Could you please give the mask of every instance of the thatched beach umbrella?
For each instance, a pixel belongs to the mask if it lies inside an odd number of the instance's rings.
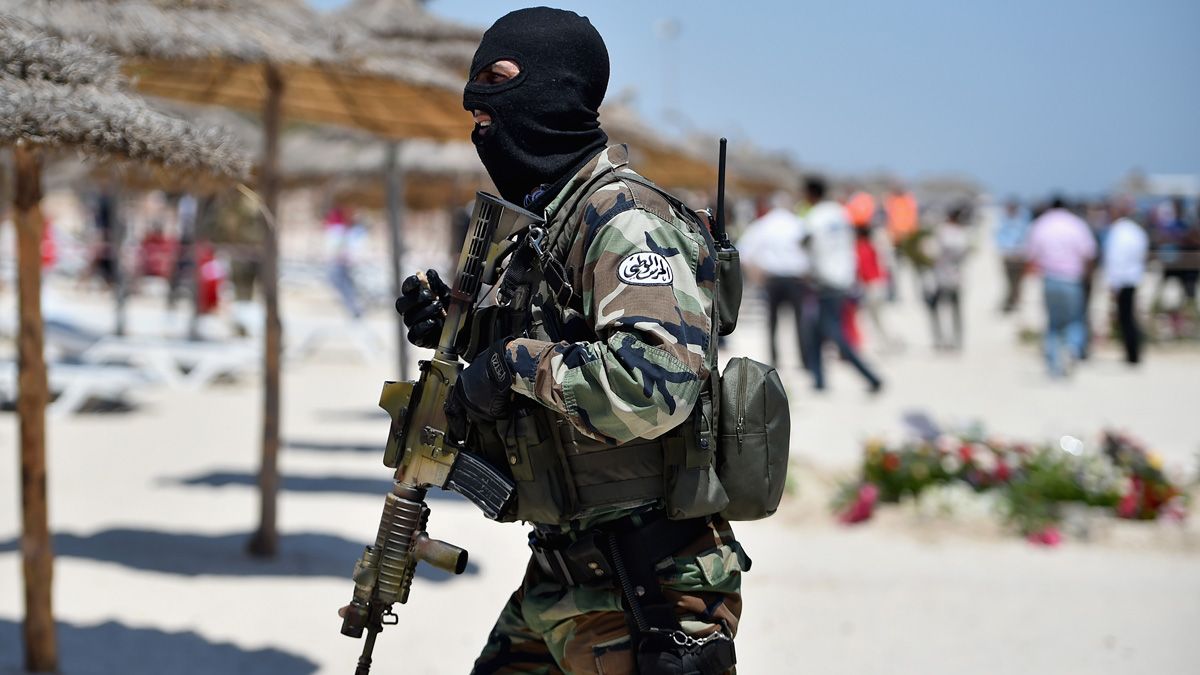
[[[326,22],[298,0],[0,0],[0,12],[11,12],[58,36],[90,39],[122,56],[140,91],[165,98],[261,111],[265,139],[257,176],[265,222],[276,213],[280,184],[278,168],[280,130],[283,118],[355,126],[389,138],[463,138],[469,133],[470,119],[460,114],[459,96],[448,86],[453,79],[438,65],[411,58],[388,62],[386,70],[348,59],[338,50],[342,42],[360,39],[354,32],[331,32]],[[278,453],[280,442],[280,364],[282,332],[278,306],[278,243],[274,227],[264,222],[261,278],[265,308],[264,380],[260,524],[248,547],[254,555],[273,556],[277,550]]]
[[[285,190],[325,186],[332,194],[354,196],[355,205],[383,210],[385,203],[385,172],[390,142],[368,132],[328,125],[292,124],[283,131],[280,143],[279,173]],[[490,181],[470,141],[438,141],[427,139],[413,139],[400,143],[396,166],[409,179],[404,192],[404,206],[410,209],[433,209],[469,201],[477,189],[489,189]],[[158,99],[150,102],[170,114],[207,125],[219,126],[236,135],[245,147],[261,147],[262,129],[253,118],[226,108],[185,104]]]
[[[454,84],[459,91],[468,71],[475,50],[478,46],[483,30],[438,16],[426,11],[421,0],[352,0],[334,14],[337,21],[354,28],[370,39],[363,43],[346,46],[368,58],[385,59],[389,56],[405,58],[418,54],[431,58],[445,67],[460,81]]]
[[[388,202],[387,187],[389,162],[394,161],[395,170],[405,177],[402,204],[409,209],[431,209],[466,204],[478,189],[491,189],[491,184],[472,144],[468,142],[405,141],[397,148],[393,159],[391,143],[365,134],[326,127],[289,130],[282,143],[281,165],[285,183],[290,186],[328,184],[336,194],[356,196],[359,205],[385,209]]]
[[[16,225],[19,311],[17,407],[21,450],[22,550],[26,608],[24,626],[27,671],[56,671],[57,651],[51,603],[52,557],[47,514],[45,448],[45,411],[48,395],[40,302],[41,284],[41,147],[75,147],[94,155],[119,157],[134,162],[154,165],[155,170],[212,176],[245,176],[250,161],[237,150],[233,139],[214,131],[197,130],[186,122],[154,112],[139,99],[121,91],[122,80],[112,57],[41,35],[19,23],[0,17],[0,145],[13,147],[15,170],[14,220]]]

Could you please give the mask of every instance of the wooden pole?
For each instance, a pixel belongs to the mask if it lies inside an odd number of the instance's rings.
[[[124,337],[127,331],[127,302],[129,291],[128,271],[124,263],[124,252],[128,232],[121,206],[121,192],[115,187],[110,187],[106,192],[110,198],[106,203],[109,210],[108,219],[111,229],[110,233],[112,249],[111,253],[114,277],[115,315],[115,336]]]
[[[190,254],[192,263],[191,280],[190,314],[188,328],[188,340],[200,341],[201,296],[203,285],[203,272],[200,255],[207,242],[208,233],[204,230],[204,226],[207,210],[213,207],[215,200],[212,196],[199,197],[190,195],[196,202],[195,211],[191,225],[191,241]]]
[[[260,480],[260,526],[247,545],[248,551],[254,556],[273,557],[277,554],[279,539],[277,526],[278,470],[278,455],[280,443],[281,375],[282,330],[278,299],[278,234],[274,218],[278,211],[279,184],[278,163],[284,84],[281,73],[269,63],[263,67],[267,91],[263,112],[264,146],[259,175],[259,187],[266,213],[262,215],[264,232],[260,273],[265,306],[264,383]]]
[[[0,151],[0,224],[7,220],[8,210],[13,206],[13,162],[11,153]],[[0,280],[0,292],[5,290],[4,280]],[[16,214],[11,214],[14,219]]]
[[[18,388],[17,405],[21,459],[22,534],[21,542],[25,597],[24,637],[26,670],[33,672],[57,671],[57,645],[51,598],[53,567],[53,552],[49,533],[45,449],[45,410],[49,396],[44,355],[43,324],[41,309],[41,244],[43,224],[40,210],[41,192],[41,159],[37,150],[24,143],[18,143],[14,149],[16,182],[14,199],[17,248],[19,322],[18,343]]]
[[[399,143],[391,140],[387,145],[385,168],[387,219],[391,247],[390,259],[392,282],[392,298],[398,298],[401,292],[401,284],[403,279],[401,265],[404,247],[402,232],[402,216],[404,205],[404,176],[398,161]],[[397,336],[398,380],[406,379],[408,371],[408,355],[406,331],[402,316],[397,314],[395,318],[397,327]]]

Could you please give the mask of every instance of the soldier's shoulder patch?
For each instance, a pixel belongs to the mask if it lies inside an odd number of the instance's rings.
[[[673,272],[665,257],[658,252],[636,252],[628,255],[618,263],[617,275],[620,281],[627,284],[648,286],[663,285],[671,285],[673,281]]]

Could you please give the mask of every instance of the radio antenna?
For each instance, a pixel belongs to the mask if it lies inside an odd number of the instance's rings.
[[[719,139],[719,154],[717,200],[715,223],[716,240],[722,247],[728,247],[729,241],[725,227],[725,179],[726,167],[727,139],[723,137]]]

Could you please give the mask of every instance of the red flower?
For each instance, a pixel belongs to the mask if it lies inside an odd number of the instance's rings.
[[[868,520],[872,515],[874,506],[878,499],[878,488],[874,484],[868,483],[860,486],[855,500],[839,517],[840,522],[847,524],[853,524]]]
[[[963,443],[959,448],[958,452],[960,456],[964,463],[970,463],[972,460],[972,449],[969,444]]]
[[[1028,541],[1036,545],[1051,547],[1059,545],[1064,540],[1061,533],[1055,526],[1048,526],[1039,532],[1030,533],[1027,537]]]
[[[1137,518],[1142,507],[1145,490],[1145,486],[1143,482],[1140,478],[1135,476],[1131,479],[1131,483],[1129,492],[1122,496],[1117,506],[1117,513],[1119,517],[1129,519]]]
[[[1132,519],[1136,517],[1138,510],[1139,502],[1136,492],[1131,492],[1123,496],[1120,500],[1117,506],[1117,513],[1119,517],[1127,519]]]
[[[1001,483],[1007,482],[1011,476],[1011,472],[1008,466],[1003,460],[999,460],[994,475],[996,482]]]
[[[882,462],[883,469],[889,472],[897,470],[900,466],[901,462],[900,458],[897,454],[891,453],[885,453]]]

